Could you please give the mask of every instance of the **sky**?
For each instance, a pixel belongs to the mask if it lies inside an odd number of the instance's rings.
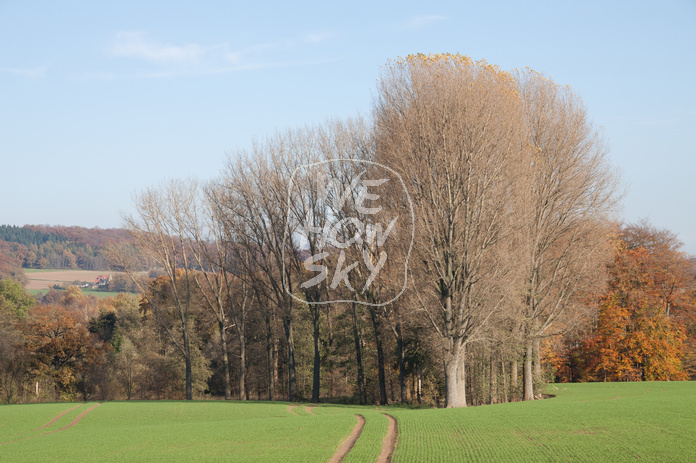
[[[481,2],[207,2],[143,1],[93,2],[0,0],[0,225],[42,224],[110,228],[123,226],[122,215],[132,213],[132,195],[173,178],[212,179],[221,173],[227,157],[278,131],[361,114],[368,117],[381,67],[390,60],[413,53],[459,53],[509,69],[531,67],[580,94],[594,125],[604,131],[613,165],[620,171],[625,194],[620,218],[630,223],[642,219],[677,233],[688,253],[696,253],[696,1]]]

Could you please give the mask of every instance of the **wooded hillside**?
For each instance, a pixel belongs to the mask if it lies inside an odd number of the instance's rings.
[[[14,226],[6,225],[0,225],[0,258],[8,262],[6,265],[15,267],[42,269],[64,269],[107,270],[108,266],[105,256],[105,250],[110,245],[119,244],[131,244],[134,242],[125,229],[109,229],[37,225]],[[12,274],[17,275],[17,270],[13,270]]]

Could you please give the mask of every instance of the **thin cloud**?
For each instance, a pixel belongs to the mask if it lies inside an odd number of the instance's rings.
[[[305,60],[299,59],[293,60],[290,56],[299,54],[303,49],[327,40],[332,36],[327,33],[309,33],[304,36],[270,42],[258,43],[233,51],[227,43],[208,46],[193,43],[184,45],[165,44],[149,38],[142,32],[127,32],[123,31],[116,34],[107,51],[112,55],[119,57],[135,58],[147,61],[157,67],[150,70],[130,75],[131,78],[152,77],[172,77],[186,75],[196,75],[217,74],[268,68],[317,64],[328,61],[312,59]],[[97,72],[94,77],[100,78]]]
[[[210,48],[205,47],[195,44],[188,44],[179,46],[159,43],[153,40],[148,39],[143,32],[127,32],[123,31],[117,33],[110,47],[110,51],[113,55],[123,57],[132,57],[163,64],[169,63],[186,64],[196,63]]]
[[[329,59],[289,61],[277,61],[257,62],[213,68],[185,70],[176,70],[156,72],[148,72],[139,74],[132,77],[141,78],[174,77],[188,75],[207,75],[222,74],[234,72],[250,71],[264,69],[311,66],[332,63],[340,61],[337,57]]]
[[[332,34],[326,33],[310,33],[305,36],[303,40],[306,43],[314,44],[318,44],[326,41],[332,37]]]
[[[333,36],[327,33],[309,33],[299,40],[295,39],[285,39],[273,42],[260,43],[249,46],[242,49],[226,53],[226,57],[229,62],[233,64],[239,64],[252,55],[258,55],[266,53],[270,53],[280,51],[287,51],[297,49],[306,44],[316,45],[325,41]]]
[[[23,76],[33,80],[42,78],[46,76],[50,64],[46,64],[31,68],[7,68],[6,71],[16,75]]]
[[[447,20],[448,18],[444,16],[438,15],[422,15],[420,16],[415,16],[407,19],[403,24],[405,28],[414,29],[419,29],[430,26],[430,25]]]

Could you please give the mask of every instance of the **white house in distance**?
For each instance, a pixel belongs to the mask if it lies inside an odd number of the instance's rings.
[[[111,280],[111,275],[98,275],[95,279],[93,288],[97,288],[99,287],[106,286]]]

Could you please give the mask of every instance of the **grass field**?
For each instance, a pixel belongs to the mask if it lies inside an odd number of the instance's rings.
[[[88,295],[93,295],[99,298],[113,297],[119,294],[118,292],[114,292],[102,291],[91,289],[85,288],[81,288],[82,293]],[[48,291],[48,289],[27,289],[27,293],[37,296],[39,294],[45,295]]]
[[[485,406],[465,409],[409,409],[397,407],[360,407],[321,405],[312,409],[298,404],[247,402],[106,402],[84,413],[97,403],[79,404],[73,403],[0,406],[0,462],[54,461],[58,462],[95,461],[143,462],[148,461],[242,461],[327,462],[357,423],[356,413],[366,418],[361,434],[343,462],[377,461],[387,428],[387,412],[398,420],[398,438],[392,462],[509,461],[634,461],[677,462],[696,461],[696,442],[693,437],[696,426],[696,382],[650,382],[552,385],[548,391],[558,397],[542,401]],[[65,410],[70,410],[49,426],[39,429]]]

